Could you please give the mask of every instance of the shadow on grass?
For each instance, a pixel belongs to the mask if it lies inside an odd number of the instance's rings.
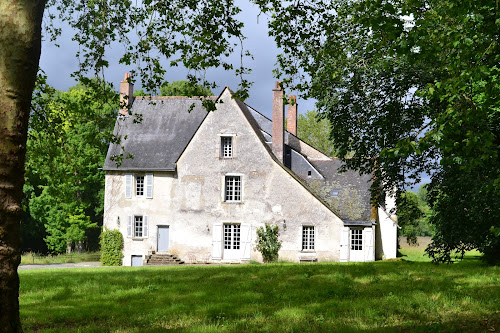
[[[295,264],[183,267],[135,268],[103,268],[97,269],[20,272],[21,282],[21,317],[26,330],[61,332],[71,330],[93,331],[154,332],[168,329],[194,331],[297,331],[301,332],[350,331],[384,332],[389,331],[414,331],[418,332],[441,331],[484,331],[491,327],[500,328],[500,270],[495,267],[487,267],[471,259],[455,265],[438,265],[422,262],[391,262],[299,265]]]

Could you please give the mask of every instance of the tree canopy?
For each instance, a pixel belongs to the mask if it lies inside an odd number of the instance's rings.
[[[61,253],[72,248],[73,243],[78,244],[87,240],[88,230],[102,224],[104,188],[104,171],[101,170],[112,134],[118,107],[118,94],[108,85],[95,79],[84,81],[93,83],[89,86],[81,83],[64,92],[56,91],[44,84],[36,85],[42,94],[35,98],[28,133],[24,195],[27,203],[26,208],[30,218],[45,226],[45,241],[49,250],[53,253]],[[97,246],[97,235],[93,235],[94,242]],[[42,75],[41,83],[45,82]]]
[[[317,110],[332,123],[331,137],[347,168],[375,175],[372,189],[374,198],[383,198],[381,191],[391,192],[396,187],[400,193],[406,186],[418,183],[423,173],[433,176],[429,191],[435,214],[431,221],[437,226],[437,232],[429,252],[437,261],[449,261],[451,251],[472,248],[500,253],[500,240],[489,231],[500,219],[500,89],[499,7],[493,2],[485,0],[466,2],[453,0],[427,1],[346,0],[285,3],[280,1],[255,0],[270,17],[270,33],[283,52],[278,59],[276,75],[284,78],[285,86],[301,90],[304,96],[317,99]]]
[[[299,114],[297,120],[297,135],[298,137],[327,155],[332,157],[336,156],[336,151],[332,140],[330,139],[331,125],[327,119],[321,118],[316,110],[310,110],[303,114]]]
[[[167,66],[175,67],[181,64],[189,71],[187,78],[192,82],[213,88],[213,83],[206,82],[203,75],[208,68],[219,67],[233,72],[240,77],[240,89],[236,92],[239,98],[246,99],[249,82],[243,77],[249,71],[242,63],[234,64],[228,58],[237,49],[242,60],[247,54],[243,47],[242,24],[236,17],[240,10],[231,0],[221,5],[219,1],[195,1],[185,0],[132,2],[128,0],[107,1],[37,0],[25,2],[7,0],[0,2],[0,87],[0,286],[0,326],[7,332],[21,332],[18,308],[18,294],[19,282],[17,270],[20,260],[19,222],[23,211],[22,206],[26,144],[31,100],[40,58],[43,20],[45,38],[54,38],[62,31],[55,18],[68,23],[75,31],[73,38],[80,46],[77,55],[80,67],[73,75],[80,80],[86,76],[103,77],[104,70],[109,64],[106,54],[111,46],[122,47],[123,54],[118,62],[128,66],[136,65],[131,77],[140,78],[145,89],[152,91],[161,85]],[[78,212],[73,218],[85,224],[85,219]],[[209,109],[212,101],[208,98],[205,103]]]

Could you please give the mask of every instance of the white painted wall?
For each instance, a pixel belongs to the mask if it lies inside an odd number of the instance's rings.
[[[398,230],[397,218],[395,215],[391,216],[383,209],[379,207],[378,210],[378,228],[380,228],[380,238],[377,246],[379,246],[378,252],[379,252],[380,259],[392,259],[396,258],[397,254],[397,228]]]

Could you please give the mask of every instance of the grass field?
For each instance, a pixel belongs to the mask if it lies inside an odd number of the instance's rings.
[[[93,261],[100,261],[100,252],[85,252],[81,253],[75,252],[67,254],[49,255],[42,255],[35,253],[30,252],[26,253],[23,253],[21,257],[21,265],[34,264],[41,264],[64,263],[73,263]]]
[[[205,266],[149,267],[138,268],[126,267],[92,269],[28,270],[19,272],[21,281],[20,292],[21,319],[26,331],[55,332],[160,332],[165,330],[203,332],[234,332],[249,331],[282,332],[390,332],[394,331],[433,332],[491,332],[500,330],[500,267],[487,267],[475,258],[467,258],[463,261],[450,265],[435,265],[429,262],[395,261],[368,263],[341,263]]]

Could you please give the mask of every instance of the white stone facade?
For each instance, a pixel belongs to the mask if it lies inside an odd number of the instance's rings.
[[[279,226],[282,247],[279,253],[279,259],[295,262],[302,260],[333,261],[349,261],[356,255],[356,261],[370,261],[375,259],[375,227],[357,228],[362,230],[362,252],[351,251],[352,228],[345,227],[343,221],[302,183],[293,173],[276,160],[247,117],[226,88],[221,97],[223,103],[217,105],[217,111],[209,113],[177,161],[176,171],[107,171],[104,213],[104,228],[121,230],[124,237],[124,252],[123,265],[128,266],[132,264],[132,256],[145,256],[151,251],[158,251],[158,237],[159,227],[168,227],[168,252],[176,254],[179,258],[188,262],[194,260],[216,262],[262,260],[261,255],[254,249],[257,228],[267,223]],[[241,181],[240,198],[237,202],[227,202],[225,196],[226,176],[236,177]],[[152,173],[152,199],[145,194],[137,197],[135,187],[136,177]],[[221,136],[232,136],[232,158],[221,157]],[[135,216],[142,219],[142,237],[134,237]],[[237,240],[236,249],[225,249],[224,234],[225,229],[231,242]],[[127,174],[133,178],[131,198],[126,196]],[[313,249],[303,250],[305,241],[312,244]],[[304,236],[304,228],[308,232],[313,229],[313,236]],[[232,229],[224,224],[239,226]],[[145,230],[147,219],[147,235]]]

